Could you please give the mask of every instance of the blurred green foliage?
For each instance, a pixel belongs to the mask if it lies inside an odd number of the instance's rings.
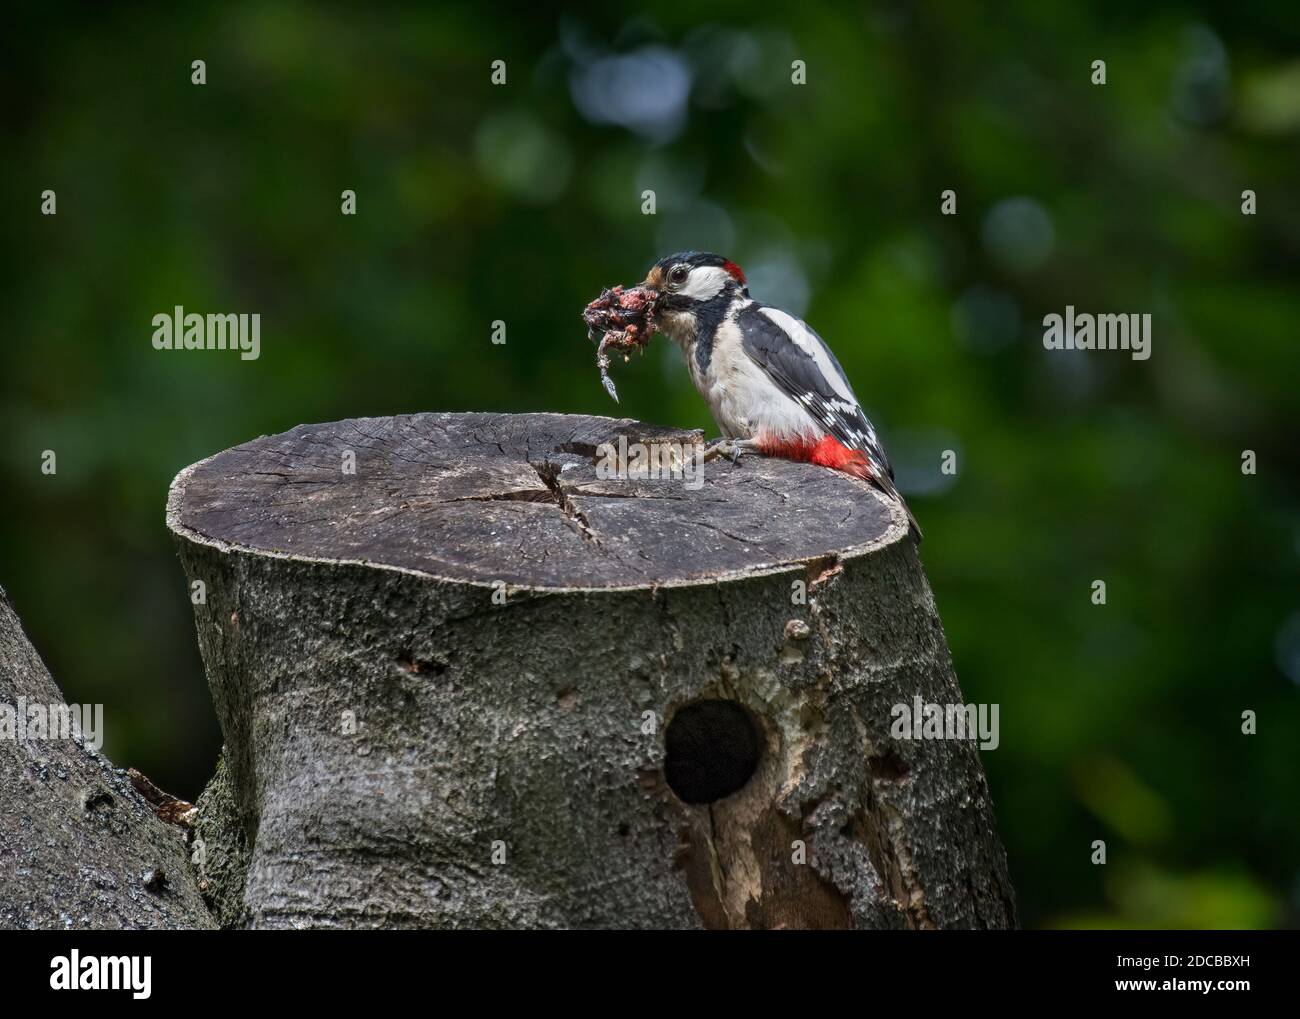
[[[230,445],[303,422],[440,409],[614,413],[713,430],[668,343],[615,372],[624,403],[614,408],[599,385],[578,312],[605,284],[636,281],[657,256],[688,245],[723,252],[749,269],[754,294],[804,315],[831,341],[886,440],[928,539],[922,549],[967,698],[1001,705],[1001,747],[984,755],[1025,923],[1032,925],[1291,926],[1299,914],[1300,467],[1297,330],[1300,319],[1300,25],[1290,4],[1041,4],[1023,0],[988,11],[968,5],[800,6],[768,15],[752,4],[662,7],[651,21],[596,7],[555,13],[430,6],[351,12],[293,1],[161,10],[50,5],[9,18],[3,133],[7,335],[0,347],[0,577],[70,700],[107,704],[110,756],[191,797],[201,788],[218,746],[181,572],[162,524],[164,492],[177,470]],[[1082,311],[1152,313],[1153,357],[1043,351],[1041,318],[1070,304]],[[152,350],[150,318],[176,305],[198,312],[260,312],[262,358]],[[1258,712],[1259,735],[1240,735],[1242,710]],[[43,189],[57,191],[57,216],[38,214]],[[340,215],[342,189],[357,191],[358,215]],[[958,215],[940,216],[942,190],[957,192]],[[942,450],[957,451],[956,477],[939,473]],[[1242,476],[1242,450],[1258,452],[1258,475]],[[1108,843],[1108,865],[1090,864],[1093,839]],[[508,343],[490,344],[491,320],[507,321]],[[44,449],[58,452],[58,475],[40,474]],[[191,85],[191,60],[206,60],[207,85]],[[1258,215],[1240,214],[1244,188],[1257,192]],[[656,190],[657,215],[641,214],[642,189]],[[490,63],[506,60],[507,84],[491,85]],[[1107,604],[1091,604],[1092,580],[1106,580]],[[1107,84],[1089,83],[1095,59],[1107,61]],[[794,59],[806,61],[807,85],[790,83]]]

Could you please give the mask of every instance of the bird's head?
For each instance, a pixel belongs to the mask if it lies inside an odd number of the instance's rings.
[[[662,258],[652,266],[642,286],[657,295],[654,305],[655,327],[680,343],[689,342],[698,332],[703,318],[713,318],[715,324],[732,300],[747,295],[747,284],[743,272],[735,263],[715,254],[687,250]]]

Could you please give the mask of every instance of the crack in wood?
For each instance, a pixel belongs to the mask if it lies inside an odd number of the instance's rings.
[[[599,545],[600,541],[589,525],[586,517],[574,504],[560,481],[560,467],[548,461],[531,464],[550,494],[552,499],[561,510],[569,526],[586,541]]]

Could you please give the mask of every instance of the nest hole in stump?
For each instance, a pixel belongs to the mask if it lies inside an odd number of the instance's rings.
[[[676,711],[665,730],[665,750],[664,773],[668,785],[683,802],[696,805],[712,803],[738,791],[747,783],[757,769],[763,741],[758,726],[748,711],[734,701],[711,699],[689,703]]]

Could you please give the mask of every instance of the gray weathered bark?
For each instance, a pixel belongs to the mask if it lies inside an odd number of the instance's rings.
[[[818,467],[749,457],[706,465],[705,482],[600,480],[593,465],[601,442],[698,438],[625,420],[551,415],[422,415],[305,426],[236,447],[183,471],[173,484],[167,514],[188,578],[207,594],[195,610],[198,636],[225,739],[227,769],[218,796],[241,821],[251,849],[241,897],[251,926],[716,927],[1012,927],[1013,896],[978,753],[969,740],[899,741],[889,736],[893,705],[962,701],[929,588],[901,510],[861,483]],[[223,822],[204,814],[213,839]]]
[[[211,928],[215,922],[202,901],[189,863],[183,829],[160,820],[127,778],[82,738],[67,738],[47,725],[27,727],[23,738],[8,726],[20,713],[35,724],[39,710],[65,705],[64,699],[24,632],[6,594],[0,588],[0,702],[10,709],[0,732],[0,927],[30,929]],[[106,709],[105,725],[112,725],[111,706]]]

